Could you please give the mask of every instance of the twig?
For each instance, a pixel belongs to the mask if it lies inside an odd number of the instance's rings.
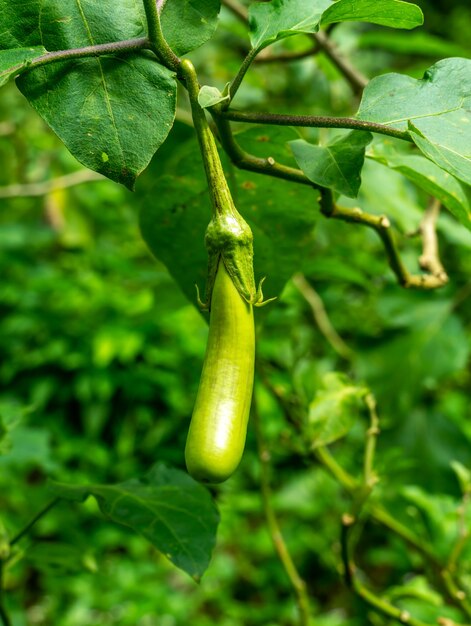
[[[368,82],[368,79],[358,70],[342,55],[338,52],[335,45],[324,32],[319,32],[312,35],[317,43],[346,79],[352,88],[355,95],[360,95]]]
[[[11,626],[12,624],[9,616],[5,607],[4,600],[4,562],[0,559],[0,619],[3,626]]]
[[[420,232],[422,236],[423,250],[422,254],[419,259],[419,263],[421,268],[443,281],[443,285],[448,281],[448,277],[439,257],[438,239],[436,229],[436,225],[440,210],[440,200],[433,198],[426,210],[422,221],[420,225]]]
[[[137,38],[128,40],[93,45],[72,49],[62,50],[49,52],[34,58],[26,64],[20,64],[9,69],[8,72],[16,70],[18,75],[36,68],[60,61],[65,61],[89,57],[101,56],[106,54],[129,53],[150,47],[150,43],[148,38]]]
[[[0,198],[25,197],[43,196],[57,189],[63,189],[89,182],[108,180],[104,176],[89,170],[80,170],[66,175],[36,183],[16,184],[0,187]]]
[[[381,506],[377,504],[368,504],[367,512],[370,518],[379,523],[394,533],[419,554],[430,567],[450,603],[463,611],[467,617],[471,618],[471,608],[464,592],[457,585],[451,572],[445,569],[443,565],[437,558],[432,547],[422,539],[418,537],[406,526]],[[314,455],[318,460],[353,497],[357,496],[362,489],[361,483],[341,467],[326,447],[313,448],[307,440],[305,453]],[[268,376],[264,375],[264,368],[263,363],[259,361],[258,368],[261,372],[263,383],[277,401],[281,409],[285,412],[288,421],[298,428],[302,428],[302,423],[299,419],[288,416],[291,408],[279,390],[272,385]],[[300,434],[305,437],[302,431]]]
[[[229,121],[215,112],[213,106],[210,111],[213,117],[223,149],[228,155],[235,166],[241,169],[267,175],[286,180],[306,185],[316,189],[319,187],[314,184],[305,176],[301,170],[283,165],[276,162],[272,157],[264,158],[259,158],[244,151],[236,141],[231,129]]]
[[[26,526],[13,537],[10,542],[10,546],[12,546],[19,542],[31,529],[39,520],[43,517],[55,506],[62,500],[58,497],[56,497],[48,504],[35,515]]]
[[[378,481],[378,478],[374,470],[374,458],[376,447],[377,437],[380,431],[379,426],[379,421],[377,411],[376,401],[372,393],[367,393],[364,400],[369,413],[370,421],[370,425],[366,432],[366,440],[364,462],[364,485],[367,490],[371,490]]]
[[[312,46],[305,50],[289,52],[281,52],[278,54],[263,54],[263,52],[257,56],[253,63],[257,64],[286,63],[304,59],[317,54],[321,49],[319,45],[316,43]]]
[[[400,258],[395,239],[391,230],[391,225],[387,216],[378,216],[369,214],[364,212],[359,208],[346,208],[336,205],[333,201],[331,192],[325,191],[321,197],[321,211],[326,217],[338,219],[351,223],[358,223],[371,228],[376,231],[382,241],[388,260],[388,262],[400,285],[406,288],[414,288],[427,290],[442,287],[445,283],[442,276],[437,276],[428,274],[418,275],[411,275]]]
[[[236,0],[222,0],[222,4],[228,8],[238,19],[247,24],[248,18],[248,12],[246,8]]]
[[[272,503],[272,494],[270,484],[270,453],[266,445],[263,435],[260,416],[258,412],[257,402],[253,401],[253,419],[257,440],[257,445],[260,464],[260,484],[263,507],[270,535],[276,551],[283,567],[294,591],[299,612],[301,626],[309,626],[311,617],[310,605],[305,582],[301,577],[293,561],[282,534]]]
[[[301,115],[280,114],[261,112],[246,112],[229,109],[219,111],[216,108],[215,113],[228,120],[243,123],[275,125],[282,126],[349,129],[367,131],[389,136],[411,142],[409,132],[397,129],[387,125],[358,119],[357,118]]]
[[[396,607],[367,588],[364,584],[360,582],[356,573],[356,567],[352,556],[350,553],[349,540],[352,528],[356,522],[356,518],[347,513],[342,516],[341,531],[341,553],[344,570],[344,577],[347,586],[366,603],[378,612],[403,624],[407,624],[410,626],[432,626],[414,618],[407,612]]]
[[[334,328],[329,318],[322,300],[318,294],[302,273],[296,273],[292,279],[294,284],[311,308],[315,321],[319,329],[332,348],[343,358],[350,361],[354,355],[353,351],[349,348]]]

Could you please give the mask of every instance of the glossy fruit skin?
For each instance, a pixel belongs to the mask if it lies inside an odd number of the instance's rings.
[[[252,305],[245,301],[234,285],[222,261],[220,259],[211,298],[210,325],[206,353],[198,391],[186,444],[185,457],[188,472],[198,481],[209,483],[222,483],[233,474],[240,462],[244,448],[253,387],[255,348],[254,322]]]

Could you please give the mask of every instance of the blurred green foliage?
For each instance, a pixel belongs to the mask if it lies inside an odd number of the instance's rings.
[[[140,179],[134,195],[110,181],[94,181],[36,196],[0,197],[0,519],[11,537],[51,499],[47,478],[78,484],[119,482],[144,473],[158,460],[183,469],[184,441],[201,368],[207,332],[205,319],[180,291],[164,266],[152,259],[138,231],[138,208],[156,198],[155,172],[186,151],[191,131],[180,120],[151,167]],[[288,282],[281,298],[264,312],[257,351],[273,387],[293,404],[293,412],[305,415],[329,372],[339,372],[359,386],[367,385],[376,396],[381,424],[376,460],[380,481],[372,496],[423,539],[446,561],[471,518],[455,467],[471,468],[471,430],[469,416],[471,309],[471,235],[444,213],[439,220],[440,251],[451,283],[434,293],[403,292],[392,278],[376,234],[352,225],[318,220],[313,251],[303,260],[303,270],[319,294],[335,328],[354,354],[348,361],[337,354],[313,321],[311,310],[293,284]],[[82,505],[61,502],[15,550],[15,561],[6,573],[7,600],[15,625],[118,626],[278,626],[296,623],[296,607],[287,578],[274,552],[264,519],[259,492],[259,468],[254,431],[250,428],[244,461],[236,475],[214,493],[221,513],[218,542],[210,568],[198,587],[142,539],[102,518],[93,499]],[[307,584],[318,626],[388,625],[387,619],[375,615],[346,589],[340,578],[340,518],[350,505],[344,490],[312,457],[300,455],[301,438],[259,379],[256,393],[271,458],[275,508],[290,552]],[[341,49],[367,75],[398,69],[416,75],[445,54],[469,53],[470,8],[467,2],[421,2],[427,26],[420,34],[390,33],[369,25],[341,25],[332,32]],[[284,66],[255,65],[239,92],[237,106],[303,113],[350,114],[356,107],[349,88],[329,61],[320,56]],[[461,620],[455,609],[445,609],[420,557],[381,525],[366,520],[355,556],[369,584],[420,619],[433,622],[439,615]],[[0,183],[2,188],[51,179],[77,170],[77,164],[11,85],[3,89],[0,101]],[[427,198],[410,181],[379,163],[367,162],[359,202],[366,211],[387,214],[403,235],[417,229]],[[204,82],[222,87],[236,72],[247,44],[241,24],[225,10],[216,37],[192,56]],[[367,416],[363,413],[345,438],[333,444],[332,451],[339,463],[355,476],[360,473]],[[403,237],[401,250],[409,267],[415,270],[421,242]],[[471,589],[471,545],[466,544],[461,555],[464,588]],[[306,45],[301,36],[276,45],[274,49],[296,50]],[[181,98],[179,118],[184,121],[186,102]]]

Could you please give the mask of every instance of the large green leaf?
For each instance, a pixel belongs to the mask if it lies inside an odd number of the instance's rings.
[[[349,197],[356,197],[361,183],[361,170],[364,164],[365,148],[372,140],[372,134],[363,132],[353,131],[325,146],[317,146],[300,139],[290,142],[291,149],[299,166],[310,180],[319,185],[330,188]]]
[[[177,2],[173,0],[168,0],[164,5],[161,17],[162,27],[166,40],[177,55],[183,54],[198,47],[211,38],[217,26],[218,15],[220,8],[220,0],[181,0]]]
[[[184,143],[162,172],[157,158],[151,165],[149,175],[155,177],[151,192],[143,198],[140,220],[142,234],[152,253],[165,264],[190,301],[196,302],[195,283],[202,287],[205,283],[207,268],[207,256],[204,244],[204,234],[211,215],[210,203],[204,171],[196,140]],[[256,280],[267,277],[263,292],[269,297],[279,295],[285,283],[314,247],[312,232],[317,213],[316,193],[308,187],[299,187],[267,176],[241,171],[234,171],[225,159],[224,164],[238,209],[250,225],[254,235],[254,263]],[[282,162],[293,161],[285,143],[297,135],[289,128],[272,128],[262,131],[257,128],[237,135],[245,150],[260,156],[271,157]]]
[[[18,80],[18,86],[33,106],[58,135],[78,160],[88,167],[132,188],[136,178],[165,139],[173,123],[176,104],[176,86],[172,74],[153,60],[149,53],[128,54],[117,55],[51,64],[23,74]],[[42,46],[50,51],[80,47],[137,37],[145,35],[145,22],[143,10],[134,0],[121,0],[119,12],[111,1],[98,3],[91,0],[71,0],[12,4],[6,0],[0,0],[0,12],[2,16],[2,32],[0,36],[0,48],[6,49],[29,46]]]
[[[385,142],[374,145],[367,156],[385,164],[389,167],[400,172],[422,189],[439,200],[461,223],[471,230],[471,206],[469,197],[460,181],[423,156],[396,151],[386,140]]]
[[[0,51],[0,87],[7,83],[10,79],[17,75],[20,70],[28,66],[28,63],[34,58],[46,52],[44,48],[40,46],[29,48],[20,48],[9,50],[4,50]]]
[[[219,516],[208,490],[196,482],[184,472],[157,464],[143,477],[112,485],[92,485],[76,486],[53,482],[50,486],[57,496],[68,500],[81,502],[90,496],[95,497],[103,514],[113,521],[129,528],[145,537],[161,552],[178,567],[182,569],[196,579],[200,578],[208,566],[215,543]]]
[[[325,376],[322,382],[322,388],[317,391],[315,396],[309,407],[309,434],[312,439],[313,447],[323,446],[333,442],[346,435],[357,420],[359,412],[364,408],[364,398],[368,391],[365,387],[355,385],[343,374],[332,372]]]
[[[365,89],[357,116],[361,119],[385,124],[405,130],[409,130],[412,138],[425,155],[434,161],[442,168],[471,185],[471,60],[462,58],[450,58],[437,63],[426,71],[423,78],[419,80],[399,74],[388,74],[374,78]]]
[[[409,131],[414,142],[425,155],[444,169],[471,186],[471,129],[469,125],[471,118],[471,99],[467,117],[461,112],[452,112],[437,119],[429,120],[422,125],[422,129],[410,122]]]
[[[277,40],[299,33],[313,33],[318,31],[320,23],[325,24],[346,21],[363,21],[398,28],[413,28],[423,23],[423,15],[419,7],[413,4],[396,0],[340,0],[336,2],[329,0],[273,0],[269,2],[256,2],[251,5],[249,11],[249,21],[252,45],[254,49],[261,49]]]
[[[337,22],[352,21],[362,21],[396,28],[411,29],[423,24],[423,14],[421,10],[417,5],[399,0],[339,0],[325,11],[322,17],[322,24],[328,24]]]
[[[251,42],[254,49],[261,49],[279,39],[299,33],[309,33],[316,32],[319,28],[320,20],[324,11],[332,4],[332,0],[312,0],[308,2],[304,0],[273,0],[267,3],[261,2],[252,3],[249,10],[249,22],[251,34]]]

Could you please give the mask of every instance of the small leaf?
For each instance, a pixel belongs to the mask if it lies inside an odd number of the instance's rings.
[[[143,477],[112,485],[98,485],[76,486],[57,483],[51,483],[52,490],[59,497],[74,501],[82,501],[89,496],[95,497],[103,514],[113,521],[129,528],[142,535],[147,539],[174,564],[198,580],[208,567],[215,541],[219,516],[208,490],[195,481],[184,472],[157,464]]]
[[[366,22],[396,28],[411,29],[423,24],[423,14],[420,8],[416,5],[411,3],[398,0],[340,0],[325,11],[322,17],[322,25],[338,22],[353,21]]]
[[[347,377],[342,374],[333,372],[326,375],[323,380],[323,389],[318,390],[309,408],[309,432],[313,442],[313,447],[319,447],[329,444],[346,435],[356,421],[359,413],[364,406],[364,398],[368,391],[365,387],[357,386],[351,383]]]
[[[228,95],[226,88],[223,93],[215,87],[205,85],[201,87],[198,96],[198,102],[202,108],[207,108],[224,101],[228,100],[230,96]]]
[[[37,47],[25,48],[18,48],[10,50],[4,50],[0,51],[0,87],[7,83],[10,79],[14,77],[23,69],[28,66],[32,59],[45,53],[47,51],[41,46],[35,46]]]
[[[361,184],[361,170],[363,166],[365,154],[365,147],[372,141],[372,135],[367,132],[354,131],[326,146],[316,146],[300,139],[289,143],[299,166],[310,180],[319,185],[333,189],[338,192],[352,198],[356,197]]]

